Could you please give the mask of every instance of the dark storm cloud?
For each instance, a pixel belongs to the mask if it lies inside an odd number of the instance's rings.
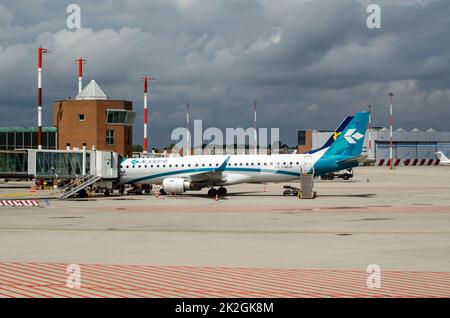
[[[280,127],[282,140],[293,145],[296,141],[296,129],[310,128],[332,129],[346,114],[366,108],[368,102],[375,106],[374,125],[384,125],[387,121],[387,93],[393,90],[395,97],[396,125],[408,129],[433,127],[439,130],[449,129],[445,118],[450,118],[450,44],[448,40],[450,25],[450,1],[324,1],[293,1],[247,0],[211,1],[203,0],[115,1],[77,1],[82,11],[82,29],[75,32],[66,28],[66,6],[74,1],[10,1],[0,3],[0,125],[33,126],[36,121],[36,48],[41,44],[51,51],[44,58],[44,120],[47,125],[52,125],[51,101],[76,95],[77,86],[74,59],[79,56],[87,58],[85,84],[93,77],[110,97],[132,100],[138,115],[135,127],[135,141],[142,142],[142,85],[138,78],[144,75],[156,76],[157,81],[152,87],[150,101],[150,138],[159,146],[168,144],[171,130],[184,124],[186,102],[192,104],[192,118],[204,119],[204,126],[227,127],[250,126],[252,119],[251,106],[254,99],[258,100],[258,126],[263,127]],[[380,4],[382,11],[382,29],[369,30],[366,26],[366,5],[372,2]]]

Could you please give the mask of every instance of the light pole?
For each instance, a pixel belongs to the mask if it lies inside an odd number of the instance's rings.
[[[191,149],[190,144],[190,134],[189,130],[190,110],[190,105],[188,102],[186,105],[186,154],[184,155],[189,156],[190,154]]]
[[[389,137],[390,153],[390,164],[389,162],[390,170],[394,169],[393,168],[393,96],[394,96],[392,92],[389,93],[390,101],[390,107],[389,118],[389,122],[390,130],[389,128],[390,133]]]
[[[254,132],[254,144],[255,142],[254,148],[255,146],[254,153],[257,154],[258,154],[257,139],[257,128],[256,124],[257,118],[256,119],[257,114],[257,110],[256,105],[257,107],[257,101],[254,101],[253,109],[254,113],[254,120],[253,124]]]

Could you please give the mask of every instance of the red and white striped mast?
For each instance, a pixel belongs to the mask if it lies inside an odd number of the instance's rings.
[[[144,140],[143,153],[148,153],[148,140],[147,133],[148,127],[147,129],[148,123],[148,104],[147,106],[148,98],[147,96],[148,92],[148,82],[151,81],[155,81],[155,79],[151,77],[143,77],[142,79],[144,82]]]
[[[191,154],[191,150],[190,133],[189,128],[190,130],[190,105],[188,102],[186,105],[186,152],[185,156],[189,156]]]
[[[368,157],[371,158],[372,150],[372,125],[371,120],[372,122],[371,116],[372,118],[371,110],[371,106],[369,103],[368,108],[369,115],[368,126]]]
[[[44,48],[40,47],[38,49],[38,150],[42,149],[42,64],[42,58],[43,54],[48,52],[48,50]]]
[[[390,129],[389,127],[390,134],[389,138],[390,150],[390,161],[389,165],[391,170],[393,169],[393,96],[394,96],[392,92],[389,93],[390,99],[390,106],[389,119],[389,123]]]
[[[78,92],[80,95],[82,90],[82,86],[83,68],[83,64],[88,60],[83,59],[81,57],[74,61],[78,64]]]

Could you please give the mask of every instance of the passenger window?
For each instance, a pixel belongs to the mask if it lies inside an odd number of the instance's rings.
[[[178,167],[178,164],[176,164],[175,167]]]
[[[203,168],[205,165],[206,164],[202,164]]]
[[[146,168],[147,168],[147,165],[143,166]]]
[[[299,165],[299,162],[296,162],[297,165]]]
[[[218,166],[220,165],[216,163],[216,166]]]
[[[141,165],[139,165],[138,168],[141,168]]]
[[[127,164],[126,168],[128,169],[129,167]]]
[[[159,168],[159,165],[157,165],[157,168]]]

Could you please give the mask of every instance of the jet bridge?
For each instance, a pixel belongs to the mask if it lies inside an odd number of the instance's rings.
[[[23,149],[22,150],[6,151],[0,151],[0,179],[44,179],[67,180],[74,180],[76,187],[65,187],[61,189],[62,191],[61,197],[66,198],[73,195],[89,186],[95,185],[100,188],[111,189],[113,184],[119,177],[120,156],[117,153],[108,151],[84,150],[51,150]]]

